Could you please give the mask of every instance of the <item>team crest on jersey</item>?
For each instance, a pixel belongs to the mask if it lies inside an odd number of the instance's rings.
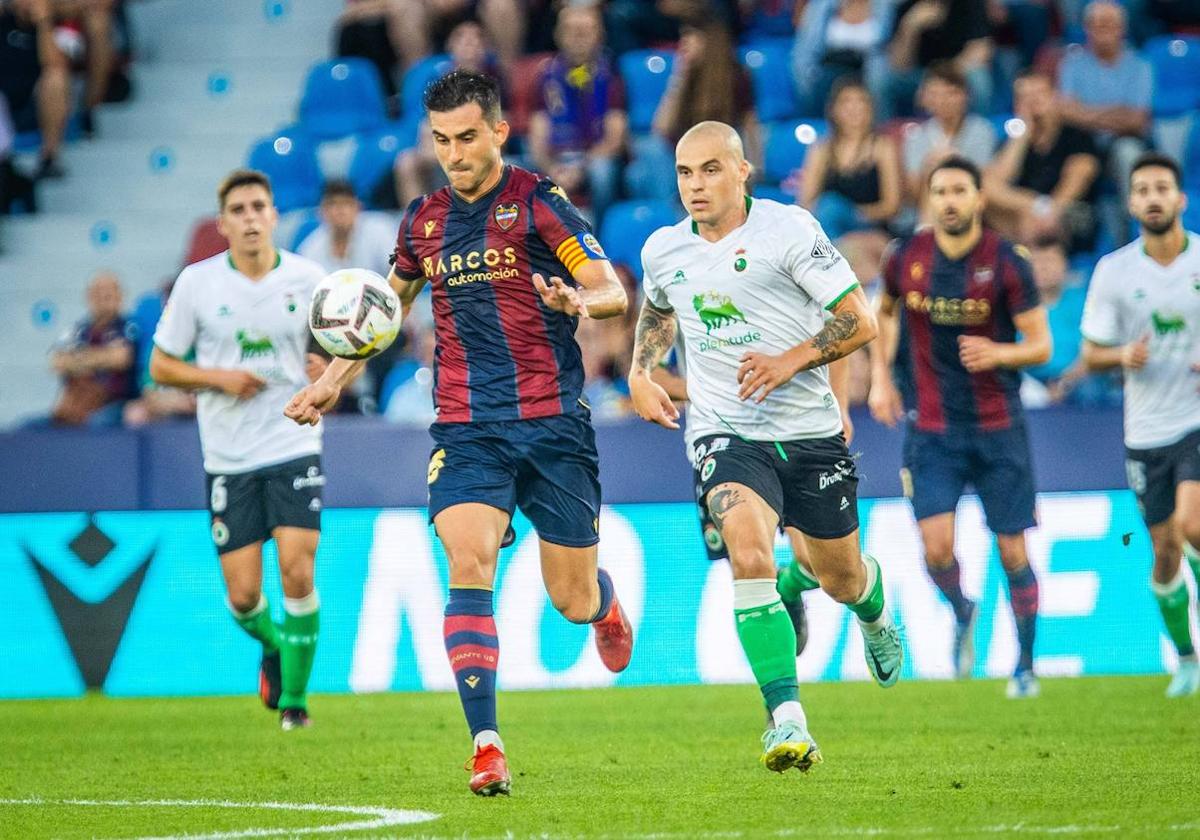
[[[585,251],[591,259],[606,259],[606,255],[596,237],[590,233],[584,233],[581,238],[580,241]]]
[[[745,259],[746,250],[743,248],[738,248],[735,252],[735,260],[733,266],[736,272],[740,272],[744,271],[748,264],[746,257]]]
[[[285,305],[288,313],[294,313],[298,307],[294,296],[289,293],[285,299]]]
[[[429,238],[435,230],[437,226],[437,220],[429,220],[424,223],[424,234],[425,238]]]
[[[517,203],[508,203],[506,204],[500,204],[495,208],[494,215],[496,221],[502,229],[508,231],[516,222],[519,215],[519,209]]]

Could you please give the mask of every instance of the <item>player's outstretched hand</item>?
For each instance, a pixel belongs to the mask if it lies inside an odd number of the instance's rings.
[[[586,304],[583,300],[578,288],[567,285],[560,277],[555,276],[549,277],[549,283],[541,273],[533,273],[532,278],[535,287],[541,297],[544,304],[551,309],[575,317],[585,318],[589,317]]]
[[[1149,359],[1149,344],[1150,336],[1146,334],[1136,341],[1123,345],[1121,357],[1122,367],[1128,370],[1140,370],[1146,365]]]
[[[241,370],[227,370],[222,372],[219,382],[219,387],[221,391],[230,396],[240,399],[250,399],[262,390],[267,384],[265,380],[249,371]]]
[[[659,424],[669,429],[679,429],[679,411],[667,393],[665,389],[645,375],[634,375],[630,376],[629,383],[631,400],[635,411],[642,419]]]
[[[298,391],[285,407],[284,415],[301,425],[316,425],[324,414],[332,410],[336,405],[340,396],[340,387],[319,380]]]
[[[889,427],[895,427],[904,415],[903,400],[893,381],[889,377],[884,381],[874,381],[870,388],[868,398],[868,406],[873,419]]]
[[[762,403],[771,392],[793,378],[798,371],[786,354],[770,355],[748,351],[742,356],[737,378],[740,385],[739,399],[745,400],[755,396],[756,392],[761,391],[755,398],[755,403]]]
[[[983,336],[959,335],[959,341],[960,359],[967,370],[971,373],[979,373],[993,370],[1000,366],[1002,360],[997,343]]]

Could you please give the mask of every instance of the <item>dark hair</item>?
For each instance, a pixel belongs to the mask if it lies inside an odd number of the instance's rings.
[[[941,60],[931,64],[925,73],[924,81],[938,80],[965,92],[969,89],[966,77],[958,68],[954,62],[947,60]]]
[[[273,199],[273,192],[269,177],[261,171],[249,169],[235,169],[226,176],[220,184],[217,191],[219,206],[219,210],[223,210],[228,194],[233,190],[240,187],[254,185],[262,186]]]
[[[345,197],[357,199],[356,193],[352,184],[347,179],[332,179],[325,182],[322,189],[321,198],[322,202],[326,200],[341,197]]]
[[[1065,255],[1067,252],[1067,244],[1061,236],[1053,233],[1049,233],[1036,237],[1029,245],[1031,250],[1057,249]]]
[[[485,119],[492,125],[501,118],[501,109],[499,87],[495,79],[485,74],[460,69],[456,69],[430,83],[425,89],[423,96],[423,103],[427,112],[446,112],[473,102],[479,106]]]
[[[980,189],[982,184],[981,172],[978,166],[970,160],[960,155],[951,155],[940,162],[931,170],[927,183],[931,185],[934,175],[938,172],[944,170],[956,170],[966,172],[970,177],[976,189]]]
[[[1172,172],[1177,188],[1182,186],[1182,170],[1180,164],[1170,156],[1157,152],[1145,152],[1134,161],[1130,171],[1130,177],[1131,183],[1134,174],[1141,169],[1151,167],[1159,167],[1167,169]]]

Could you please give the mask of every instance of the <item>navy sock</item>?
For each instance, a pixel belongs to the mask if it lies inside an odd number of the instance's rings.
[[[460,699],[472,736],[483,730],[498,730],[496,710],[496,672],[498,661],[498,640],[493,614],[492,591],[487,589],[461,588],[451,587],[444,617],[444,640],[451,668],[454,673]]]
[[[588,623],[593,623],[601,620],[607,616],[611,608],[615,595],[615,589],[611,577],[607,571],[603,569],[597,569],[597,581],[600,592],[600,604],[596,613]]]
[[[961,587],[961,571],[956,557],[950,566],[940,569],[929,568],[929,573],[932,580],[950,604],[959,623],[964,622],[969,618],[972,606],[972,602],[963,594]]]
[[[1011,605],[1015,621],[1019,647],[1019,660],[1017,668],[1018,671],[1033,669],[1033,654],[1039,598],[1039,588],[1037,579],[1031,567],[1027,564],[1017,571],[1006,571],[1008,582]]]

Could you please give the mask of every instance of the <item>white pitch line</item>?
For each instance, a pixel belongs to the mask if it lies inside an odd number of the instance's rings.
[[[136,838],[139,840],[234,840],[238,838],[271,837],[363,831],[423,823],[438,819],[441,815],[425,811],[396,809],[370,806],[347,806],[312,803],[262,802],[237,802],[221,800],[131,800],[51,799],[32,798],[28,799],[0,799],[0,805],[52,805],[78,807],[148,807],[215,808],[349,814],[370,819],[309,827],[285,828],[259,828],[207,833]]]

